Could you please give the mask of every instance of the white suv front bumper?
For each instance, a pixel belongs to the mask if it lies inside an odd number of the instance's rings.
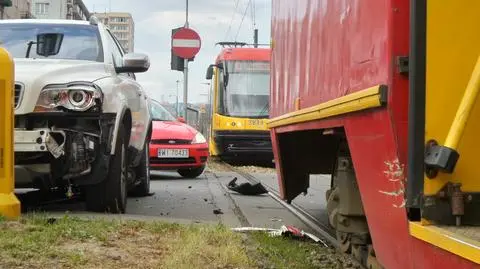
[[[47,128],[42,129],[28,130],[19,129],[15,129],[14,134],[14,152],[49,152],[56,158],[57,158],[64,154],[64,149],[65,143],[59,145],[55,139],[53,138],[51,134],[55,133],[63,136],[65,142],[65,134],[63,131],[53,131]]]

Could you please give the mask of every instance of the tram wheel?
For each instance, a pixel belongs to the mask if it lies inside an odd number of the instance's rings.
[[[350,253],[352,248],[351,237],[352,236],[348,233],[337,231],[336,232],[337,241],[339,242],[339,249],[344,253]]]

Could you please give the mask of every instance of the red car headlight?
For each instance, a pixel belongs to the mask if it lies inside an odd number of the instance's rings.
[[[206,143],[206,140],[204,136],[199,132],[198,132],[194,138],[191,143],[194,144],[199,144]]]

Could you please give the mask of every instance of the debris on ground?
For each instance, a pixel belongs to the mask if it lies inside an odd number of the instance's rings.
[[[240,184],[236,184],[237,178],[238,177],[236,177],[227,184],[228,189],[232,190],[244,195],[259,195],[263,194],[268,193],[268,190],[260,183],[258,183],[252,184],[248,182]]]
[[[262,228],[252,227],[248,227],[232,228],[232,231],[239,232],[245,232],[260,231],[267,232],[271,236],[280,236],[289,237],[297,239],[310,239],[316,243],[320,243],[327,247],[329,246],[322,240],[318,237],[310,233],[305,232],[293,226],[287,225],[283,225],[280,229]]]
[[[220,161],[216,161],[208,159],[207,169],[211,172],[229,172],[231,171],[227,166],[223,165]]]
[[[213,212],[215,215],[223,214],[222,210],[220,209],[214,209]]]
[[[276,172],[275,168],[264,167],[258,166],[236,166],[235,168],[243,172],[245,172],[251,174],[257,173],[260,174],[275,174]]]
[[[260,166],[256,166],[250,165],[251,166],[239,165],[234,165],[236,169],[240,170],[247,173],[254,173],[271,174],[275,174],[276,172],[275,168],[271,167]],[[231,172],[231,169],[223,164],[222,161],[218,160],[209,159],[208,162],[208,171],[213,172]]]

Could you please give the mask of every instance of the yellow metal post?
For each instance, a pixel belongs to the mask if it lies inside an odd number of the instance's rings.
[[[14,193],[14,150],[13,127],[14,118],[13,107],[14,77],[14,65],[11,55],[4,49],[0,47],[0,133],[0,215],[10,219],[14,219],[20,217],[20,203]]]
[[[447,183],[461,183],[461,192],[480,192],[480,180],[478,180],[478,139],[480,132],[480,103],[477,99],[479,71],[478,60],[480,53],[480,35],[471,34],[478,32],[478,15],[480,8],[480,1],[475,1],[441,0],[443,1],[427,1],[426,60],[425,141],[435,140],[441,146],[455,150],[460,156],[456,163],[453,173],[440,173],[433,180],[425,175],[424,186],[424,196],[434,196],[445,187]]]
[[[474,106],[477,99],[478,93],[480,89],[480,57],[479,57],[476,64],[473,72],[462,99],[453,122],[448,133],[444,146],[452,149],[457,150],[459,142],[462,136],[468,119]]]

